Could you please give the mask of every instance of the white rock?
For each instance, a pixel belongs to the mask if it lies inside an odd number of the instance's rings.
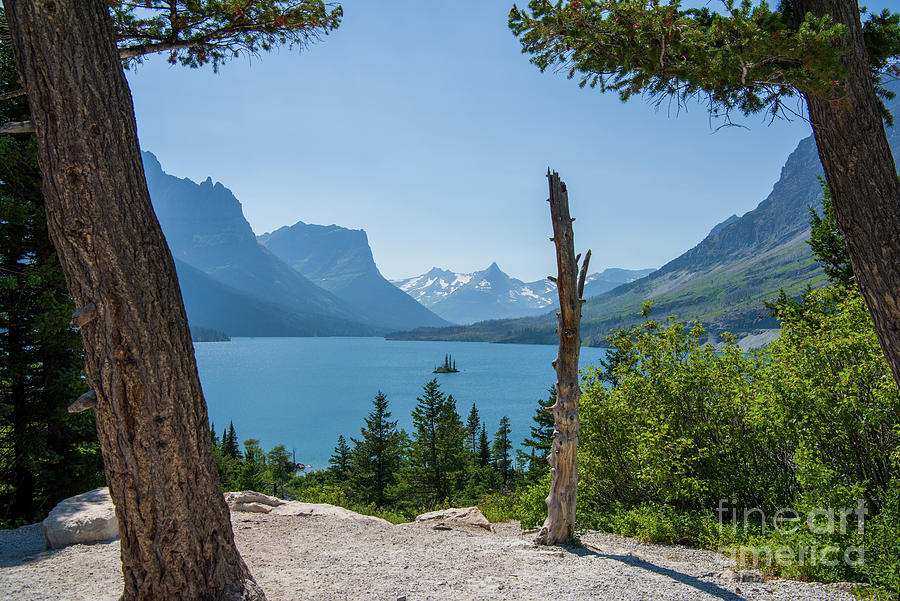
[[[416,517],[416,522],[433,522],[448,526],[461,526],[478,527],[493,532],[493,528],[490,523],[476,506],[464,508],[452,508],[425,513]]]
[[[118,526],[113,505],[108,488],[103,487],[63,500],[53,508],[42,524],[47,549],[53,549],[75,544],[87,544],[111,540],[119,537]]]
[[[240,492],[229,492],[225,493],[225,499],[229,506],[236,504],[245,504],[256,503],[272,507],[276,507],[285,504],[286,502],[276,497],[270,496],[254,491],[242,491]]]
[[[294,501],[290,501],[281,506],[275,508],[270,512],[274,515],[301,516],[325,516],[337,519],[345,519],[365,521],[391,526],[392,524],[386,520],[373,516],[364,515],[336,506],[328,504],[317,504]]]
[[[254,502],[248,503],[237,503],[229,504],[230,510],[233,512],[242,512],[265,513],[272,511],[273,507]]]

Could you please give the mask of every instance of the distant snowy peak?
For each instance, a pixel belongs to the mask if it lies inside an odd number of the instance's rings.
[[[458,273],[436,267],[424,274],[405,279],[392,281],[392,283],[445,319],[458,323],[466,324],[489,319],[497,319],[539,314],[552,310],[558,304],[556,285],[546,279],[526,283],[511,277],[502,271],[496,263],[492,263],[487,269],[471,273]],[[588,276],[585,289],[586,296],[591,295],[644,276],[653,270],[636,270],[609,269]]]
[[[425,274],[401,280],[391,280],[392,283],[421,303],[427,306],[444,298],[462,286],[469,283],[474,274],[455,273],[435,267]]]

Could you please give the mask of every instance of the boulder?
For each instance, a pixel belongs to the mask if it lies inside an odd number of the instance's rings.
[[[319,516],[342,520],[352,520],[376,523],[388,526],[393,526],[390,522],[379,517],[360,514],[344,508],[328,504],[321,503],[317,504],[294,501],[290,501],[281,506],[273,509],[271,513],[275,515],[292,516],[303,516],[308,517]]]
[[[254,502],[248,503],[235,503],[228,506],[232,512],[242,512],[265,513],[269,513],[274,507]]]
[[[270,496],[254,491],[241,491],[239,492],[228,492],[224,494],[227,505],[232,512],[243,512],[268,513],[274,508],[285,504],[286,502],[276,497]]]
[[[103,487],[63,500],[53,508],[46,519],[42,522],[42,526],[47,548],[54,549],[74,544],[88,544],[112,540],[119,537],[117,520],[108,488]]]
[[[240,504],[259,504],[271,507],[275,507],[286,504],[286,502],[276,497],[270,496],[254,491],[243,491],[239,492],[229,492],[225,493],[225,500],[230,507]]]
[[[416,517],[416,523],[432,523],[434,527],[442,527],[451,528],[455,527],[472,528],[481,528],[491,532],[495,531],[490,523],[476,506],[464,508],[452,508],[425,513]]]

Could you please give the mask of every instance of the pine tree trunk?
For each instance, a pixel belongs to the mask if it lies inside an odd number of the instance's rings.
[[[796,0],[796,9],[800,15],[810,12],[817,16],[828,13],[837,22],[845,24],[849,31],[847,39],[850,51],[846,59],[849,74],[843,83],[844,99],[830,102],[806,94],[810,118],[820,157],[833,200],[836,220],[847,245],[855,276],[873,319],[882,348],[896,382],[900,385],[900,182],[893,157],[885,135],[883,120],[871,76],[862,35],[858,5],[855,0]]]
[[[24,78],[37,134],[49,233],[56,247],[71,295],[79,306],[94,302],[98,316],[82,328],[87,378],[97,394],[96,421],[107,477],[119,524],[124,581],[123,600],[206,600],[265,599],[235,548],[229,513],[217,478],[206,410],[173,261],[151,206],[142,166],[131,97],[117,54],[107,3],[102,0],[9,0],[5,2],[19,71]]]
[[[559,351],[553,364],[557,374],[557,401],[550,409],[556,422],[548,461],[551,467],[551,489],[547,499],[548,517],[535,540],[535,544],[550,545],[565,544],[574,537],[577,497],[577,447],[580,427],[578,411],[580,392],[578,373],[580,346],[580,324],[583,302],[580,298],[589,254],[586,258],[580,282],[566,187],[557,174],[548,172],[551,214],[557,258],[558,271],[557,284],[560,308],[558,319]]]

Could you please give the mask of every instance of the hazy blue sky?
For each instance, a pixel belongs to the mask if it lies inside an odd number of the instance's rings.
[[[509,274],[529,281],[555,272],[545,175],[548,165],[559,171],[568,186],[579,248],[593,248],[593,267],[656,268],[697,243],[716,223],[754,208],[770,191],[790,150],[811,131],[805,122],[768,124],[761,116],[742,120],[749,129],[729,128],[717,131],[700,105],[676,116],[664,107],[658,111],[639,99],[623,105],[616,96],[580,88],[560,74],[541,73],[530,63],[506,25],[511,0],[431,1],[401,0],[346,0],[344,23],[337,32],[301,52],[284,49],[252,60],[242,58],[223,66],[218,74],[170,66],[159,56],[129,74],[143,149],[155,152],[167,172],[200,181],[210,176],[234,191],[257,235],[299,221],[366,229],[381,272],[391,279],[419,274],[434,265],[464,272],[483,268],[494,260]]]

